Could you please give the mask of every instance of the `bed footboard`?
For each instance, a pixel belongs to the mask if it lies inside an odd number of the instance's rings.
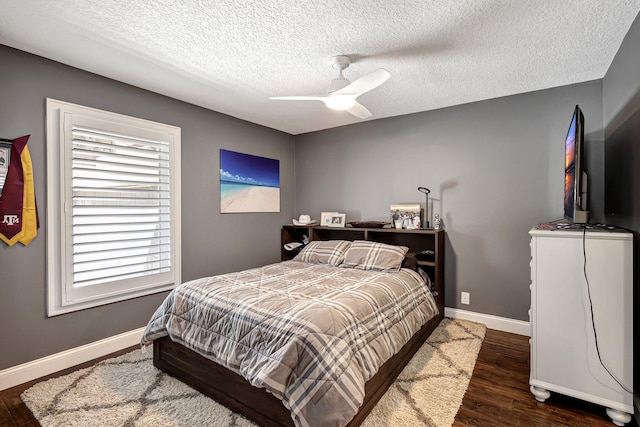
[[[154,365],[166,373],[187,384],[239,414],[264,427],[289,427],[294,426],[289,410],[285,408],[281,401],[264,389],[253,387],[241,376],[228,369],[173,341],[166,336],[154,341]],[[399,352],[382,365],[377,374],[365,384],[365,399],[359,411],[347,427],[355,427],[360,425],[414,355],[438,325],[442,317],[441,313],[424,325]]]

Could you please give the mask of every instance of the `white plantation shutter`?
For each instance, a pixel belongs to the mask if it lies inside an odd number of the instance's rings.
[[[126,299],[167,289],[179,284],[179,128],[85,108],[63,103],[58,107],[60,196],[59,215],[60,228],[58,290],[55,301],[49,301],[50,315]],[[50,270],[50,277],[57,274]]]
[[[167,142],[146,140],[79,127],[72,127],[72,208],[71,213],[73,241],[73,281],[75,286],[87,286],[167,271],[170,269],[169,150]]]

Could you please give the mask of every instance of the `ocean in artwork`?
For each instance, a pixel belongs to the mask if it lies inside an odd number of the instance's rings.
[[[232,196],[242,191],[253,187],[253,185],[233,182],[229,182],[221,181],[220,186],[221,200]]]

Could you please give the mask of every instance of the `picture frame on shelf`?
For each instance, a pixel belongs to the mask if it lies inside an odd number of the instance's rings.
[[[421,208],[419,203],[415,203],[411,204],[390,204],[390,211],[392,226],[399,229],[417,229],[421,228]]]
[[[320,225],[323,226],[330,226],[332,219],[333,216],[339,214],[338,212],[322,212],[321,214]]]
[[[328,226],[331,227],[342,227],[342,228],[346,226],[345,217],[346,219],[346,214],[344,213],[334,213],[330,216],[331,220]]]

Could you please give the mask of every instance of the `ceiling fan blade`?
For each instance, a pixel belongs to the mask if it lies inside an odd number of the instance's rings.
[[[327,97],[325,96],[284,96],[280,97],[271,97],[268,99],[277,100],[315,100],[322,101]]]
[[[381,68],[356,80],[340,90],[333,92],[334,95],[353,95],[358,96],[371,90],[379,86],[391,77],[391,74],[386,70]]]
[[[372,115],[370,111],[365,107],[361,104],[357,102],[355,102],[355,104],[351,107],[347,109],[346,110],[346,111],[355,116],[359,118],[364,119],[369,117]]]

